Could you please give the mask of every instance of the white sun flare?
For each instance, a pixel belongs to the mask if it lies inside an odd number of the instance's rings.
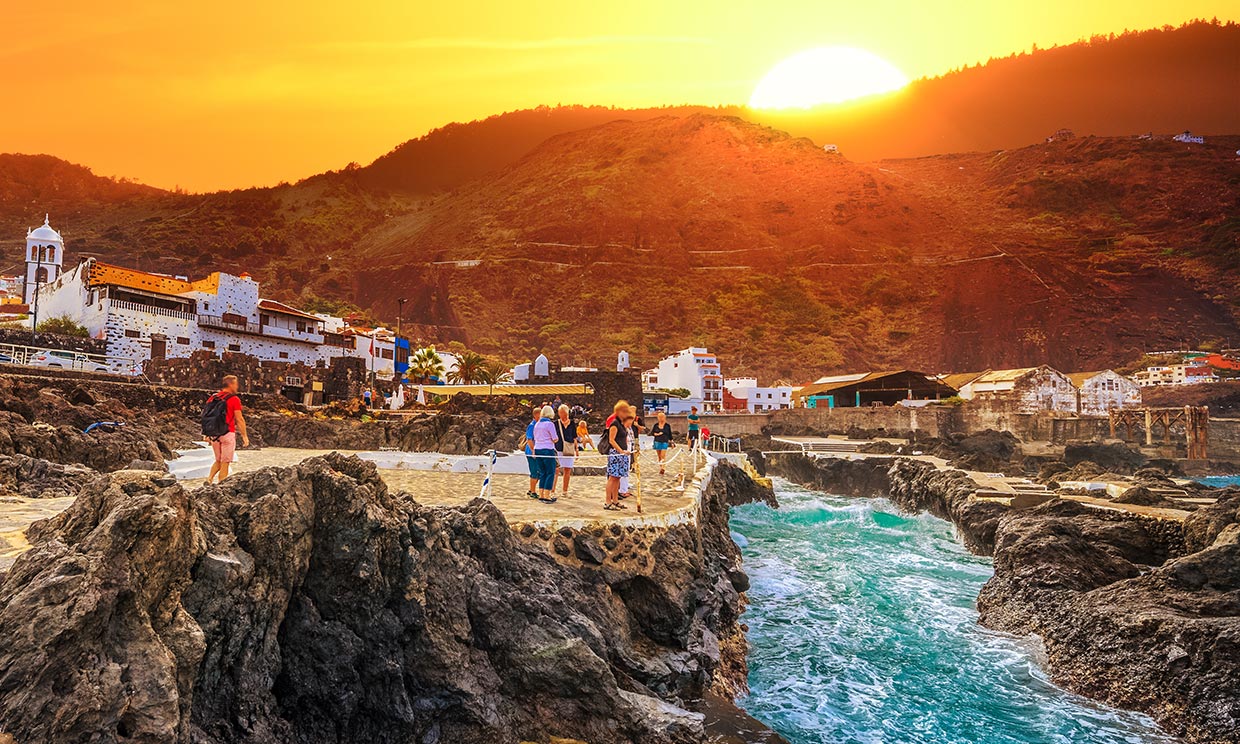
[[[765,109],[809,108],[821,104],[839,103],[853,99],[897,90],[907,85],[908,79],[898,68],[869,51],[850,47],[833,46],[810,49],[794,55],[778,63],[765,75],[755,88],[749,102],[750,108]]]

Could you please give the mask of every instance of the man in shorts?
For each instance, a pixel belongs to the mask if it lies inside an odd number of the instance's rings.
[[[687,418],[687,433],[688,445],[692,448],[697,446],[700,435],[700,418],[697,406],[691,406],[691,410]]]
[[[242,412],[242,404],[238,393],[239,384],[236,375],[226,375],[222,380],[222,390],[212,395],[211,400],[225,400],[228,432],[210,440],[214,454],[214,462],[207,480],[208,483],[221,482],[228,477],[231,464],[235,461],[235,450],[239,433],[244,447],[249,445],[246,425]]]

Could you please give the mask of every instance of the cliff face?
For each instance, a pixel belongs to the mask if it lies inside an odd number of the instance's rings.
[[[426,508],[405,493],[390,494],[371,464],[333,454],[286,469],[266,469],[189,493],[165,474],[124,471],[87,482],[73,507],[27,532],[33,546],[0,582],[0,730],[20,742],[343,742],[504,743],[564,736],[594,743],[701,741],[702,717],[684,710],[682,700],[744,680],[735,656],[744,575],[727,532],[726,503],[741,496],[725,466],[705,495],[699,520],[650,537],[651,569],[558,563],[545,548],[523,542],[493,505],[479,499],[462,508]],[[607,539],[585,534],[582,544]]]
[[[1221,493],[1218,505],[1191,515],[1184,525],[1057,500],[1021,512],[970,497],[976,486],[962,473],[938,471],[929,464],[899,459],[852,460],[779,455],[768,458],[766,469],[810,487],[847,495],[887,497],[909,511],[928,511],[953,522],[972,551],[994,555],[994,575],[977,598],[981,624],[994,629],[1042,638],[1052,679],[1069,689],[1116,705],[1146,712],[1172,733],[1192,742],[1240,742],[1240,489]]]

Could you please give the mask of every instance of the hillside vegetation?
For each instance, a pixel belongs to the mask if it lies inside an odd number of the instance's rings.
[[[1022,85],[1044,91],[1055,76],[1091,75],[1139,52],[1162,59],[1200,44],[1208,53],[1195,56],[1210,81],[1235,58],[1208,45],[1237,38],[1237,27],[1201,24],[1019,56],[917,85],[907,100],[937,99],[949,113],[975,98],[1008,148],[868,162],[823,151],[814,141],[716,109],[687,108],[628,111],[583,107],[516,112],[469,124],[452,125],[401,146],[371,165],[322,174],[297,184],[200,195],[173,193],[95,176],[88,169],[45,156],[0,155],[0,240],[5,256],[0,269],[15,271],[24,244],[22,227],[39,224],[45,211],[66,236],[70,261],[93,255],[150,270],[197,275],[218,269],[251,272],[274,299],[325,306],[357,305],[394,320],[397,297],[406,297],[405,326],[430,341],[461,340],[479,351],[517,362],[544,351],[556,361],[609,363],[618,348],[628,348],[639,365],[690,343],[708,345],[729,360],[729,371],[800,381],[832,370],[911,366],[934,371],[1049,363],[1071,369],[1113,366],[1153,348],[1240,338],[1240,168],[1235,153],[1240,137],[1211,135],[1204,146],[1172,142],[1168,126],[1153,140],[1135,137],[1175,109],[1177,118],[1214,110],[1215,91],[1190,91],[1197,109],[1150,92],[1172,80],[1141,79],[1150,103],[1145,117],[1103,98],[1093,105],[1130,134],[1042,143],[1042,134],[1066,124],[1045,101],[1041,113],[1011,109]],[[905,113],[892,118],[911,131],[938,126]],[[1062,103],[1076,106],[1090,91],[1068,85]]]

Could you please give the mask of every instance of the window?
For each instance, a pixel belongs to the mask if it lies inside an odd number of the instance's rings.
[[[209,303],[204,301],[203,304],[203,309],[205,310],[209,310],[210,308]]]
[[[240,350],[240,345],[236,343],[231,343],[233,344],[228,344],[228,351],[239,352]]]
[[[124,332],[124,336],[130,338],[138,338],[142,336],[139,331],[131,329],[126,329]]]
[[[203,340],[202,343],[203,348],[210,349],[215,349],[216,345],[215,341],[211,340]]]
[[[306,332],[306,323],[303,321],[296,321],[296,330],[299,332]]]
[[[266,325],[270,324],[270,316],[266,314],[260,314],[260,320],[259,318],[260,325]]]
[[[187,337],[177,337],[176,342],[181,345],[189,345],[191,340]]]
[[[281,351],[280,353],[279,351],[279,358],[282,359],[286,359],[290,358],[288,352]]]

